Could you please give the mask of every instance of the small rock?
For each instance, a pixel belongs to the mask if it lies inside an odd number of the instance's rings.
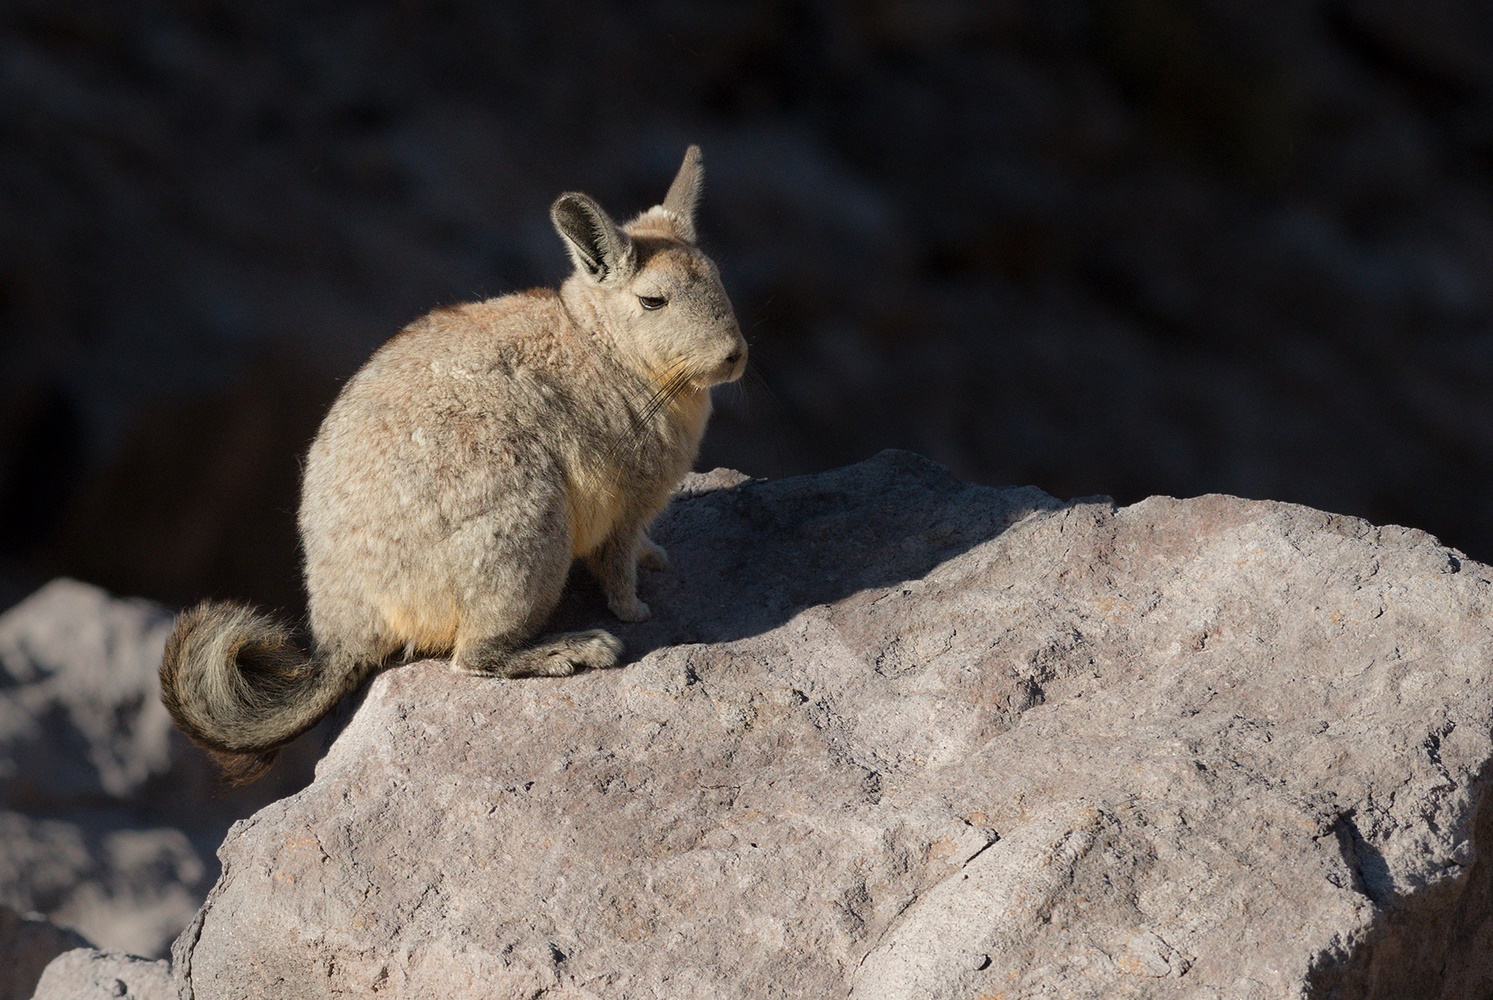
[[[32,1000],[101,1000],[127,996],[135,1000],[177,1000],[178,995],[167,962],[149,960],[117,952],[102,952],[92,948],[81,948],[63,953],[46,966]]]

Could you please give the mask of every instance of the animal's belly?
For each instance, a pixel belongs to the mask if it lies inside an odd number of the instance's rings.
[[[430,653],[443,653],[454,647],[460,624],[460,614],[455,600],[427,599],[422,601],[391,600],[384,603],[381,609],[390,632],[399,645]]]

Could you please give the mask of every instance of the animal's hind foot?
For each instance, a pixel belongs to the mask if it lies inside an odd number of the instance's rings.
[[[651,609],[648,604],[633,596],[627,599],[616,601],[609,601],[609,608],[617,618],[625,622],[634,623],[648,620],[652,614]]]
[[[571,672],[578,667],[590,669],[603,669],[615,667],[624,649],[622,641],[606,630],[597,629],[558,635],[552,641],[557,650],[550,655],[565,658],[571,665]]]
[[[545,637],[533,645],[519,648],[499,648],[486,644],[469,655],[458,656],[451,661],[451,669],[455,672],[468,675],[513,678],[531,676],[568,677],[579,668],[602,669],[615,666],[623,650],[622,642],[606,630],[589,630]]]

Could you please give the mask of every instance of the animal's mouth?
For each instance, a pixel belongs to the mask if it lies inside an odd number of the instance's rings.
[[[653,376],[658,392],[672,397],[681,393],[705,391],[716,385],[737,381],[744,375],[747,361],[747,346],[742,342],[713,365],[708,362],[691,365],[681,361],[665,368],[662,375]]]
[[[734,349],[717,367],[711,384],[719,384],[733,382],[741,378],[745,370],[747,355],[747,348],[743,345]]]

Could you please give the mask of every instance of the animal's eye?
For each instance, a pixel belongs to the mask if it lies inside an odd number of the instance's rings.
[[[667,299],[663,297],[645,296],[639,296],[639,302],[644,309],[652,311],[661,308],[667,304]]]

